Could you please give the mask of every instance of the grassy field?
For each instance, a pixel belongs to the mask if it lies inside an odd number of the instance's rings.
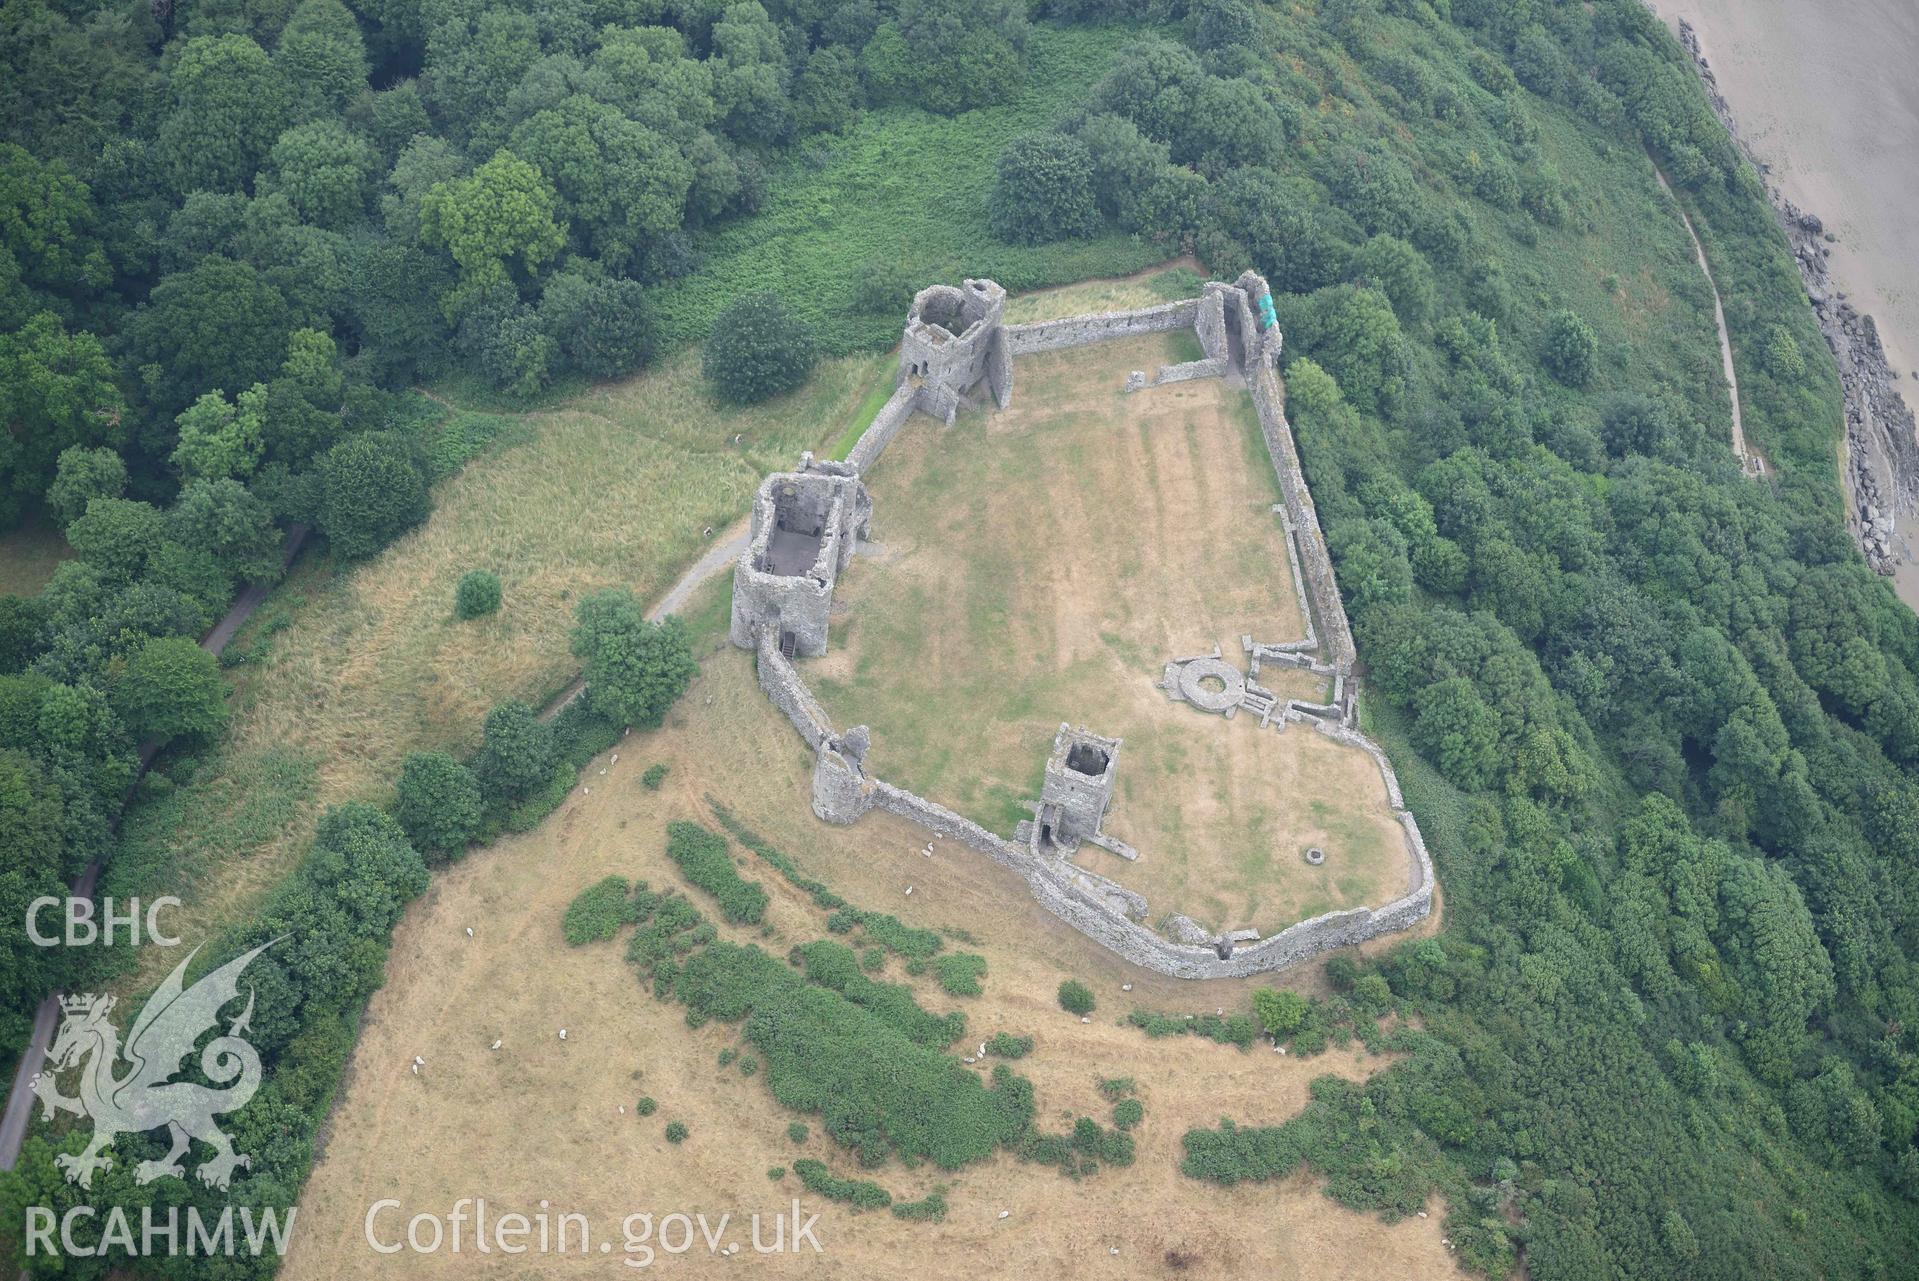
[[[538,831],[505,840],[441,874],[397,930],[387,984],[375,997],[322,1157],[301,1197],[301,1224],[283,1274],[289,1281],[390,1276],[394,1262],[368,1249],[361,1225],[374,1200],[399,1199],[404,1216],[484,1193],[495,1213],[551,1206],[586,1214],[619,1253],[618,1221],[634,1211],[734,1213],[729,1239],[748,1243],[746,1215],[784,1208],[795,1195],[819,1212],[823,1255],[754,1257],[755,1270],[782,1276],[954,1275],[957,1258],[973,1276],[1162,1275],[1169,1252],[1190,1256],[1189,1275],[1348,1278],[1450,1274],[1439,1215],[1387,1225],[1338,1206],[1304,1173],[1274,1185],[1222,1189],[1178,1174],[1181,1134],[1224,1113],[1274,1122],[1299,1110],[1315,1077],[1364,1078],[1389,1062],[1348,1048],[1305,1060],[1185,1038],[1151,1040],[1122,1022],[1134,1006],[1179,1012],[1247,1002],[1248,982],[1181,983],[1141,973],[1036,907],[1018,878],[945,841],[924,858],[924,831],[881,813],[845,829],[820,824],[807,809],[810,754],[755,685],[750,655],[722,648],[659,732],[633,735],[587,769],[587,782]],[[796,1114],[777,1105],[763,1080],[717,1064],[720,1051],[741,1046],[737,1025],[685,1026],[683,1006],[655,1000],[637,984],[618,941],[568,949],[560,920],[574,893],[608,874],[686,888],[664,851],[666,822],[687,817],[714,829],[707,793],[851,901],[919,926],[965,931],[965,948],[987,958],[981,997],[955,1000],[890,958],[878,978],[912,985],[927,1009],[965,1013],[969,1046],[1002,1030],[1038,1041],[1016,1068],[1035,1083],[1038,1124],[1057,1131],[1074,1115],[1109,1116],[1098,1080],[1131,1075],[1146,1109],[1136,1164],[1076,1182],[1003,1153],[953,1176],[898,1164],[865,1171],[814,1124],[801,1144],[784,1133]],[[802,1156],[825,1160],[839,1174],[875,1179],[903,1200],[944,1184],[952,1210],[941,1225],[905,1224],[884,1213],[857,1214],[800,1191],[790,1168]],[[776,953],[825,934],[826,914],[766,865],[734,845],[740,871],[771,893],[766,931],[720,925],[720,934]],[[577,1255],[522,1255],[510,1264],[513,1277],[578,1277],[595,1266]],[[1060,1011],[1053,990],[1069,974],[1091,985],[1100,1004],[1088,1025]],[[406,1276],[468,1276],[476,1265],[470,1252],[406,1258]],[[701,1275],[733,1266],[699,1248],[665,1263]],[[640,787],[639,776],[655,762],[670,766],[660,791]],[[672,1119],[692,1131],[677,1147],[662,1137]],[[640,1095],[659,1101],[654,1116],[635,1114]]]
[[[41,519],[33,519],[0,536],[0,595],[12,594],[26,596],[36,595],[51,578],[57,565],[72,553],[59,529]]]
[[[1195,258],[1185,257],[1167,262],[1160,269],[1124,276],[1093,279],[1011,295],[1005,306],[1004,319],[1009,323],[1029,323],[1095,312],[1133,309],[1196,296],[1205,279],[1202,267]]]
[[[743,513],[762,474],[834,435],[874,386],[891,387],[891,361],[881,356],[827,361],[803,390],[752,411],[725,410],[711,402],[697,376],[697,354],[688,350],[642,378],[600,387],[528,420],[514,443],[485,455],[438,489],[432,519],[367,563],[349,568],[310,558],[276,592],[233,646],[251,657],[234,669],[233,728],[218,757],[186,768],[177,787],[157,782],[129,816],[125,852],[107,872],[114,892],[127,893],[158,879],[187,889],[181,923],[192,938],[240,917],[296,863],[325,805],[387,795],[406,751],[438,747],[470,751],[487,708],[509,696],[542,703],[578,672],[566,642],[575,600],[603,586],[629,587],[642,601],[657,597],[706,544],[705,529],[721,529]],[[453,589],[462,572],[481,566],[500,574],[505,604],[491,617],[463,623],[452,614]],[[133,985],[149,982],[167,960],[156,953]]]
[[[1156,335],[1016,361],[1014,403],[1004,413],[967,415],[948,431],[925,419],[910,424],[871,474],[876,548],[841,579],[833,650],[806,671],[837,723],[872,726],[874,770],[1004,833],[1029,813],[1055,732],[1062,720],[1125,739],[1109,831],[1142,850],[1137,864],[1088,848],[1080,860],[1146,894],[1155,918],[1177,910],[1218,928],[1274,929],[1326,910],[1382,901],[1404,891],[1407,861],[1376,770],[1366,756],[1299,727],[1282,734],[1244,717],[1230,723],[1169,701],[1156,686],[1167,659],[1219,648],[1236,657],[1243,633],[1274,640],[1303,636],[1281,525],[1270,509],[1278,495],[1247,397],[1214,379],[1124,395],[1124,371],[1183,359],[1191,335]],[[1300,861],[1313,844],[1332,855],[1320,869]]]
[[[1082,103],[1119,48],[1143,33],[1139,28],[1111,24],[1095,28],[1033,28],[1024,91],[1009,103],[946,117],[898,107],[869,112],[843,135],[818,137],[772,165],[767,196],[753,217],[724,227],[698,245],[704,257],[700,269],[655,294],[668,339],[676,342],[702,339],[721,308],[743,292],[778,289],[813,326],[828,351],[842,352],[891,346],[911,292],[872,309],[860,306],[859,284],[869,269],[904,270],[915,285],[987,275],[1014,291],[1142,269],[1166,258],[1166,250],[1113,231],[1092,239],[1033,246],[1004,244],[986,228],[986,204],[999,154],[1016,135],[1048,127],[1063,112]]]

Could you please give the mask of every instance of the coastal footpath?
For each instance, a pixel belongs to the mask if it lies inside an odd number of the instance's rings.
[[[1678,38],[1693,62],[1714,113],[1754,167],[1786,235],[1818,323],[1835,358],[1843,389],[1846,425],[1843,477],[1848,497],[1848,526],[1863,556],[1876,572],[1893,578],[1900,597],[1919,610],[1919,560],[1910,537],[1910,522],[1919,518],[1919,423],[1896,385],[1901,376],[1892,363],[1874,317],[1857,308],[1835,278],[1833,260],[1834,235],[1819,216],[1795,203],[1772,176],[1771,167],[1741,130],[1693,25],[1684,18],[1675,18]]]

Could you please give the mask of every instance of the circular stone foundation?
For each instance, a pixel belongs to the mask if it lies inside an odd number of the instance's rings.
[[[1200,658],[1184,664],[1179,671],[1179,692],[1185,700],[1205,711],[1221,713],[1239,705],[1245,694],[1245,678],[1238,669],[1220,659]]]
[[[1326,860],[1326,854],[1324,850],[1318,847],[1309,847],[1304,853],[1303,858],[1309,865],[1318,866],[1323,864]]]

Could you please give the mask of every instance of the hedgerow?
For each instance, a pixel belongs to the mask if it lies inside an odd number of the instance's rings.
[[[790,857],[737,820],[723,804],[709,794],[705,799],[716,820],[739,843],[780,872],[793,885],[810,896],[815,905],[831,912],[826,928],[835,933],[848,933],[859,929],[864,939],[908,960],[925,961],[939,953],[945,944],[936,931],[907,926],[890,914],[869,912],[848,904],[824,883],[805,875]]]
[[[760,924],[769,900],[766,890],[757,883],[740,877],[732,861],[725,839],[693,823],[675,820],[668,825],[667,855],[677,864],[688,880],[711,895],[719,902],[724,919],[735,924]]]
[[[1244,1014],[1221,1016],[1215,1014],[1174,1016],[1136,1009],[1128,1017],[1128,1022],[1153,1038],[1183,1035],[1196,1035],[1245,1050],[1250,1048],[1257,1034],[1257,1026],[1252,1016]]]
[[[793,1171],[806,1189],[833,1201],[849,1204],[856,1210],[864,1210],[884,1208],[894,1203],[891,1194],[872,1181],[835,1177],[824,1163],[809,1157],[794,1161]]]
[[[916,1222],[941,1222],[945,1217],[949,1206],[942,1191],[936,1188],[920,1201],[910,1202],[895,1202],[891,1207],[892,1214],[899,1219]]]
[[[807,980],[838,992],[855,1004],[872,1011],[915,1042],[929,1046],[945,1046],[964,1034],[966,1020],[958,1011],[937,1017],[919,1006],[910,988],[871,979],[861,972],[857,956],[851,949],[831,940],[819,940],[795,948],[795,957],[802,966]]]
[[[807,982],[801,974],[756,947],[715,940],[692,954],[674,973],[670,993],[687,1005],[689,1022],[745,1020],[744,1036],[760,1051],[769,1087],[784,1106],[819,1116],[836,1141],[882,1160],[890,1150],[952,1169],[984,1157],[1022,1132],[1032,1117],[1031,1087],[999,1066],[990,1089],[954,1059],[914,1041],[894,1023],[832,989]]]

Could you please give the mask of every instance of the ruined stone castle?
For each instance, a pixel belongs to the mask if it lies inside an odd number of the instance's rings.
[[[755,498],[749,544],[736,563],[730,636],[735,645],[757,651],[759,683],[815,752],[812,809],[824,821],[849,825],[874,808],[895,813],[964,844],[1019,874],[1043,907],[1144,968],[1181,978],[1234,977],[1285,968],[1335,948],[1407,928],[1431,913],[1434,887],[1431,859],[1383,751],[1356,730],[1351,630],[1283,407],[1275,369],[1281,345],[1265,280],[1250,271],[1231,284],[1208,282],[1197,297],[1150,307],[1026,324],[1004,323],[1005,290],[989,279],[929,287],[914,298],[902,338],[896,390],[841,464],[803,456],[797,469],[766,477]],[[1242,381],[1256,410],[1284,500],[1277,509],[1291,549],[1291,583],[1307,625],[1304,638],[1241,638],[1243,670],[1218,652],[1171,659],[1160,684],[1168,697],[1221,716],[1255,715],[1263,726],[1300,724],[1368,753],[1379,769],[1407,846],[1408,890],[1387,904],[1329,912],[1263,938],[1252,928],[1210,930],[1180,915],[1166,920],[1164,936],[1144,924],[1149,905],[1138,893],[1070,861],[1082,842],[1131,860],[1142,854],[1102,829],[1121,762],[1123,742],[1062,723],[1029,818],[1004,837],[867,771],[868,728],[837,729],[807,686],[795,661],[827,652],[830,608],[838,577],[868,533],[873,503],[861,479],[916,411],[950,425],[966,409],[1011,402],[1016,356],[1182,328],[1196,333],[1202,358],[1126,376],[1128,392],[1201,377]],[[1262,664],[1305,668],[1326,679],[1332,694],[1324,704],[1283,697],[1259,684]]]

